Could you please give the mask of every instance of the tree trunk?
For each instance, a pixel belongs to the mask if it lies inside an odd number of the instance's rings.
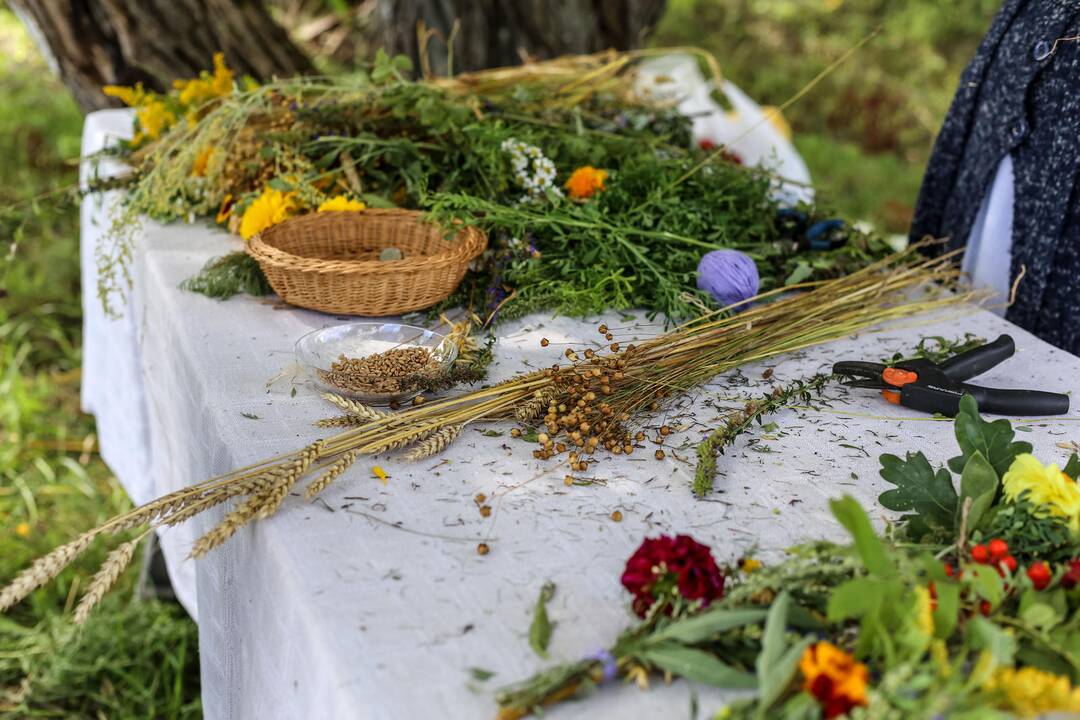
[[[417,31],[419,21],[442,35],[428,44],[427,66],[435,75],[445,75],[449,71],[447,45],[455,20],[461,22],[453,47],[453,73],[518,64],[525,59],[547,59],[561,55],[591,53],[610,48],[629,49],[639,46],[647,33],[662,15],[667,0],[378,0],[378,19],[383,42],[388,52],[409,55],[417,68],[422,67]]]
[[[105,84],[131,85],[138,82],[157,90],[169,89],[174,79],[194,77],[212,66],[212,55],[221,50],[232,70],[261,79],[299,74],[311,70],[310,62],[289,39],[285,31],[273,21],[259,0],[7,0],[9,6],[18,14],[84,112],[116,104],[100,92]]]

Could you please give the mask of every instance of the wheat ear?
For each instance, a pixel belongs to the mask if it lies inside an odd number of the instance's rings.
[[[263,473],[250,478],[235,481],[206,494],[193,498],[159,520],[162,525],[174,526],[183,522],[208,509],[239,495],[252,495],[266,488],[268,484],[276,479],[272,473]]]
[[[309,500],[313,499],[342,474],[353,464],[358,455],[357,451],[353,450],[346,453],[339,459],[325,468],[325,470],[314,480],[309,484],[305,490],[305,497]]]
[[[137,538],[122,544],[111,552],[91,581],[87,589],[80,600],[74,614],[74,622],[80,625],[84,623],[91,611],[111,588],[130,563],[138,545],[145,535],[145,533]]]
[[[189,557],[197,559],[203,556],[211,550],[231,538],[233,534],[254,517],[258,510],[266,501],[269,490],[267,489],[252,495],[225,516],[219,524],[193,542]]]
[[[437,428],[428,426],[408,433],[394,440],[380,443],[364,450],[365,454],[377,454],[391,450],[395,450],[402,449],[424,439],[428,438],[437,432]]]
[[[388,416],[390,413],[373,408],[343,396],[328,392],[321,395],[323,399],[335,405],[343,410],[348,414],[367,421],[373,421]]]
[[[416,461],[441,452],[455,440],[463,429],[465,425],[454,425],[442,429],[404,455],[404,459],[408,461]]]
[[[554,397],[556,392],[549,388],[544,390],[537,390],[532,398],[520,405],[515,411],[515,417],[519,422],[528,423],[538,418]]]
[[[279,481],[267,489],[266,502],[257,510],[256,519],[265,519],[275,513],[298,480],[303,476],[314,462],[318,460],[322,452],[323,440],[317,440],[303,450],[297,459],[288,470],[284,473]]]
[[[81,535],[73,541],[58,547],[46,555],[38,559],[26,570],[21,573],[8,585],[0,591],[0,612],[5,611],[29,595],[33,591],[51,580],[88,548],[97,533],[92,531]]]

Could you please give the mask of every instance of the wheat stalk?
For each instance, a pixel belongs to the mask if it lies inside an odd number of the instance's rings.
[[[430,437],[419,444],[403,457],[408,461],[416,461],[441,452],[455,440],[463,429],[465,425],[456,425],[443,428]]]
[[[370,421],[353,414],[345,414],[329,418],[321,419],[315,422],[315,426],[322,428],[355,427],[363,425]]]
[[[21,573],[7,586],[0,593],[0,612],[6,610],[26,597],[33,591],[56,577],[62,570],[87,549],[98,532],[90,531],[80,536],[73,541],[58,547],[46,555],[38,559],[26,570]]]
[[[353,464],[358,455],[357,451],[353,450],[346,453],[340,458],[331,464],[305,488],[305,497],[309,500],[313,499],[342,474]]]
[[[130,563],[138,545],[146,533],[144,533],[133,540],[123,543],[109,554],[99,570],[94,576],[82,597],[74,613],[74,622],[80,626],[84,623],[90,612],[113,586],[117,580]]]

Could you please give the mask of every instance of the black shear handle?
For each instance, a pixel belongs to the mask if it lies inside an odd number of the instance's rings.
[[[939,369],[951,379],[961,382],[967,380],[983,373],[1011,357],[1015,352],[1015,345],[1011,336],[1002,334],[994,341],[968,351],[953,357],[939,365]],[[990,409],[986,412],[995,412]]]
[[[1043,391],[987,388],[971,385],[962,385],[964,391],[974,396],[980,412],[1009,416],[1048,416],[1064,414],[1069,411],[1070,399],[1068,395]]]

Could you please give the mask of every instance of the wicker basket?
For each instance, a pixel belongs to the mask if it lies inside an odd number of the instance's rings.
[[[362,212],[325,212],[308,214],[280,223],[247,240],[247,252],[257,260],[275,293],[290,304],[329,313],[371,316],[394,315],[429,307],[447,298],[461,281],[469,262],[486,248],[486,234],[474,228],[466,228],[449,242],[437,226],[421,221],[419,212],[394,209],[369,209]],[[379,261],[380,251],[392,247],[400,249],[402,260]]]

